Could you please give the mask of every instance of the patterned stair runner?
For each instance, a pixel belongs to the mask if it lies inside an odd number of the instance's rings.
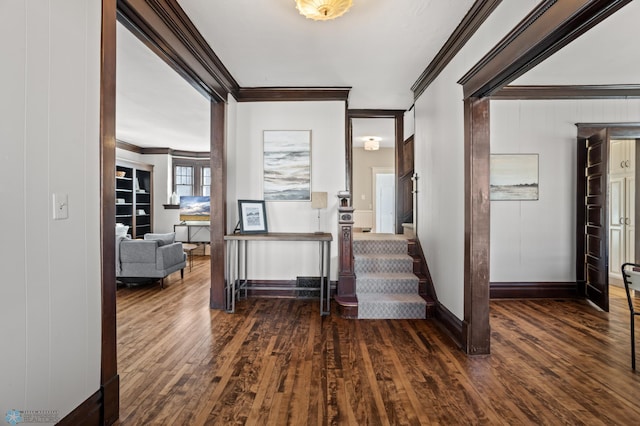
[[[385,239],[378,234],[374,239],[357,239],[353,241],[354,261],[356,280],[356,294],[358,301],[358,319],[407,319],[411,318],[424,319],[426,315],[426,302],[419,294],[419,278],[413,274],[413,260],[408,254],[408,244],[406,239],[400,239],[396,237]]]

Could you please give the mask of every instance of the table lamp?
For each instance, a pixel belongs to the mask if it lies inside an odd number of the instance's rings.
[[[327,209],[327,192],[311,192],[311,205],[312,209],[318,209],[318,229],[315,233],[322,233],[320,222],[320,209]]]

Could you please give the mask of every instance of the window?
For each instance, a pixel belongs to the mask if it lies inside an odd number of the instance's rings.
[[[194,189],[193,185],[194,179],[194,167],[190,166],[175,166],[175,170],[174,174],[175,178],[175,192],[180,196],[190,196],[194,195]]]
[[[201,195],[206,196],[210,196],[211,178],[211,171],[210,167],[202,167],[201,170]]]
[[[173,158],[173,189],[178,196],[210,196],[211,178],[211,171],[209,163],[209,159],[199,159]]]

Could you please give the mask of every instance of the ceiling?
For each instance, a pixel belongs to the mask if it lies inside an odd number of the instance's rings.
[[[348,107],[362,109],[408,109],[413,103],[411,87],[473,4],[473,0],[405,0],[399,1],[355,0],[352,9],[338,19],[321,22],[308,20],[298,13],[293,0],[237,0],[231,1],[177,0],[241,87],[292,86],[328,87],[351,87]],[[122,26],[118,24],[117,65],[117,139],[142,147],[166,147],[180,150],[209,151],[209,102]],[[640,2],[635,1],[517,80],[512,84],[640,84],[640,51],[634,31],[640,14]],[[354,134],[381,136],[389,130],[371,128],[376,119],[354,126]],[[592,52],[597,49],[600,55],[594,59]],[[394,120],[381,120],[382,126]],[[598,46],[617,46],[599,50]]]

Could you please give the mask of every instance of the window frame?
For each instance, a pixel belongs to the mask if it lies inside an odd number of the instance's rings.
[[[174,157],[172,161],[172,191],[177,193],[176,180],[176,167],[180,166],[183,167],[191,167],[193,171],[192,188],[192,192],[193,196],[202,196],[202,170],[205,168],[210,168],[210,162],[209,158],[203,159],[178,158]]]

